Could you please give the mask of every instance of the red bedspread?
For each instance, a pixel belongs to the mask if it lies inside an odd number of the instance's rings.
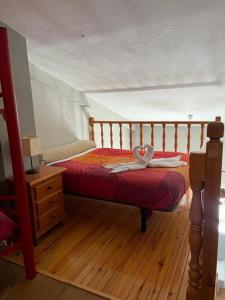
[[[188,166],[184,166],[176,168],[148,168],[140,170],[130,171],[120,173],[110,174],[110,170],[103,167],[103,165],[124,162],[135,161],[132,151],[126,150],[108,149],[104,148],[102,149],[97,149],[87,154],[64,162],[56,163],[55,165],[64,167],[68,170],[63,173],[63,184],[65,192],[100,199],[125,203],[152,210],[161,209],[167,209],[175,206],[181,199],[188,187]],[[182,160],[188,162],[189,156],[183,153],[167,152],[155,152],[154,158],[171,157],[181,154]]]

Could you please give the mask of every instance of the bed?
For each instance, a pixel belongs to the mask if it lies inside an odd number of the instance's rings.
[[[67,169],[63,174],[63,186],[65,193],[73,194],[86,197],[121,203],[129,205],[133,205],[140,208],[142,217],[141,228],[143,232],[146,231],[146,222],[147,216],[150,216],[154,210],[171,211],[176,208],[188,188],[188,165],[176,168],[148,168],[141,170],[130,171],[119,173],[111,174],[110,169],[106,169],[104,165],[117,163],[130,162],[135,161],[132,151],[128,150],[113,149],[107,148],[97,148],[77,157],[53,164]],[[186,153],[166,152],[155,152],[154,158],[171,157],[181,154],[183,161],[188,162],[190,156]]]
[[[118,163],[130,162],[135,160],[132,151],[134,143],[133,138],[133,128],[139,126],[139,140],[140,146],[143,146],[144,140],[144,126],[148,126],[151,130],[149,138],[150,144],[154,146],[156,139],[157,131],[157,126],[162,125],[162,151],[156,151],[153,158],[172,157],[180,154],[184,162],[189,162],[189,154],[191,146],[191,127],[198,125],[200,128],[199,136],[200,140],[199,147],[203,146],[205,131],[208,122],[204,121],[196,122],[163,122],[162,123],[150,121],[146,122],[97,121],[90,117],[89,122],[91,148],[95,147],[95,138],[99,132],[100,141],[100,148],[93,149],[88,153],[84,153],[88,148],[88,142],[84,140],[85,146],[82,146],[82,141],[78,141],[78,145],[59,147],[55,149],[56,155],[50,153],[44,154],[47,161],[67,169],[63,176],[63,188],[66,193],[107,201],[117,202],[138,207],[141,213],[141,231],[145,233],[147,220],[155,210],[166,211],[174,211],[189,188],[189,180],[188,165],[176,168],[147,168],[143,170],[130,171],[119,174],[111,174],[109,170],[103,167],[104,165]],[[187,126],[187,144],[186,153],[182,153],[178,152],[178,129],[182,126]],[[173,151],[166,151],[166,126],[174,126],[174,147]],[[127,134],[129,139],[129,149],[125,149],[123,131],[124,126],[128,130]],[[115,145],[115,138],[119,139],[119,147]],[[119,130],[116,137],[115,129],[115,125]],[[98,133],[96,126],[100,129]],[[109,136],[107,145],[107,135]],[[105,132],[108,126],[107,134]],[[83,149],[84,155],[81,154]],[[66,158],[66,160],[61,159],[59,158]],[[75,157],[78,153],[79,157]]]

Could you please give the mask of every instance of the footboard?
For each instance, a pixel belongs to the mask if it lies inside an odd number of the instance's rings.
[[[207,136],[210,140],[207,142],[206,149],[206,153],[190,153],[190,183],[193,191],[193,195],[190,213],[190,233],[189,238],[191,254],[191,259],[189,265],[189,278],[186,296],[186,300],[210,300],[215,299],[215,291],[218,241],[219,204],[221,177],[222,155],[223,144],[220,140],[224,134],[224,125],[220,122],[213,122],[208,124],[207,131]]]

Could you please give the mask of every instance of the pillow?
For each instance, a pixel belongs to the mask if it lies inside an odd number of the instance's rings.
[[[47,149],[43,151],[43,159],[45,162],[47,164],[58,161],[66,159],[75,155],[91,149],[96,147],[96,145],[94,141],[86,140],[78,140],[78,141],[68,144]]]
[[[0,241],[2,241],[10,239],[14,234],[17,227],[17,225],[8,217],[0,211]]]

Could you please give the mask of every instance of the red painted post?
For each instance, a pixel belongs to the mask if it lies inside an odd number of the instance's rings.
[[[21,233],[22,248],[24,259],[24,264],[27,278],[34,278],[36,274],[35,267],[33,250],[32,233],[29,211],[29,207],[25,176],[24,166],[21,143],[21,138],[18,119],[16,102],[14,93],[14,89],[11,69],[7,31],[5,28],[0,27],[0,76],[4,106],[6,123],[7,127],[13,173],[15,183],[17,208],[19,215],[19,222]]]

